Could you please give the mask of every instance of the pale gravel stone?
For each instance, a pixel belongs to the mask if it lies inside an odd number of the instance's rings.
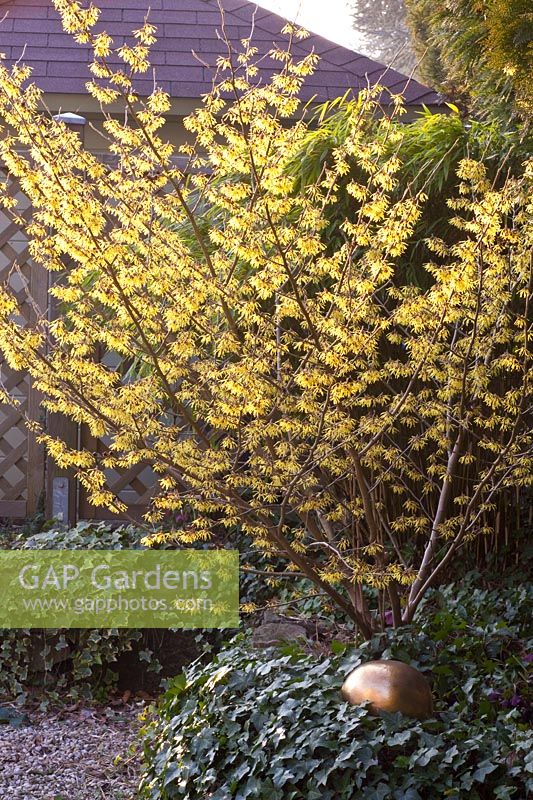
[[[32,725],[20,728],[0,724],[0,800],[92,800],[136,800],[140,761],[139,753],[131,753],[130,745],[136,743],[138,731],[141,725],[138,718],[143,706],[137,705],[114,711],[110,710],[98,711],[87,709],[70,713],[44,712],[31,715]]]

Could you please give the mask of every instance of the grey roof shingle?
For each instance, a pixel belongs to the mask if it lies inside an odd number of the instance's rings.
[[[217,0],[96,0],[102,14],[95,30],[107,30],[117,46],[131,38],[132,31],[141,25],[149,9],[149,20],[157,26],[158,41],[153,47],[151,60],[155,67],[158,84],[177,98],[198,98],[210,90],[214,65],[218,55],[227,51],[220,38],[221,20]],[[64,93],[84,93],[86,81],[91,77],[88,68],[90,62],[89,49],[76,44],[71,36],[63,32],[58,14],[49,0],[0,0],[0,19],[6,14],[0,25],[0,49],[10,63],[19,59],[34,68],[35,81],[45,92]],[[440,96],[422,84],[353,51],[314,34],[293,48],[296,57],[313,48],[322,57],[315,74],[307,79],[301,94],[302,99],[322,102],[378,82],[395,93],[402,93],[409,105],[439,105]],[[280,32],[285,22],[283,18],[246,0],[222,0],[225,16],[225,28],[230,39],[236,42],[249,35],[252,20],[254,25],[253,42],[265,56],[274,44],[285,42]],[[135,87],[142,94],[148,94],[153,88],[152,74],[139,77]],[[278,68],[279,64],[265,57],[261,63],[262,79]]]

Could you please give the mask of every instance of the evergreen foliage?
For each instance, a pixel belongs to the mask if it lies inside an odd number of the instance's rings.
[[[466,112],[499,119],[505,124],[518,117],[527,122],[533,108],[533,14],[529,0],[446,0],[436,3],[431,0],[405,0],[415,49],[420,60],[419,71],[422,78],[441,91]]]
[[[145,764],[141,795],[146,800],[238,800],[255,797],[259,800],[433,800],[450,797],[459,800],[522,800],[533,787],[532,739],[528,724],[531,694],[526,682],[531,660],[528,655],[532,593],[517,587],[490,592],[476,590],[469,583],[431,593],[417,629],[390,630],[355,648],[334,641],[331,653],[299,651],[294,644],[257,653],[242,636],[227,646],[208,666],[198,661],[172,682],[159,704],[157,717],[144,733]],[[432,683],[435,701],[435,717],[421,723],[396,714],[371,715],[365,706],[348,707],[339,694],[345,674],[360,664],[378,658],[403,660],[421,670]]]

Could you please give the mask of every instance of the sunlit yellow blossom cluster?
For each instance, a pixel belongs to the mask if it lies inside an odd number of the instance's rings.
[[[389,593],[394,613],[410,619],[433,573],[437,547],[453,555],[467,537],[481,530],[495,494],[504,486],[532,484],[531,381],[532,299],[530,167],[522,179],[491,187],[482,163],[463,161],[450,208],[450,239],[430,241],[434,261],[426,265],[427,289],[409,282],[397,265],[408,249],[426,197],[396,190],[401,162],[401,135],[379,111],[380,87],[363,92],[346,136],[313,184],[298,190],[288,168],[299,157],[310,124],[297,114],[301,84],[317,65],[314,53],[297,60],[280,47],[272,55],[280,67],[269,84],[254,83],[256,51],[247,39],[238,60],[220,59],[214,90],[186,121],[190,142],[176,153],[161,131],[171,102],[159,87],[145,100],[134,92],[134,74],[147,70],[156,31],[149,23],[135,33],[137,44],[116,49],[107,34],[92,32],[99,13],[70,0],[54,0],[67,30],[94,49],[92,95],[102,103],[112,165],[102,164],[65,125],[40,112],[40,94],[25,68],[0,66],[0,157],[35,207],[29,230],[34,261],[60,276],[53,290],[60,317],[22,329],[15,317],[16,303],[7,286],[0,292],[0,346],[11,367],[27,370],[50,411],[60,412],[110,441],[104,455],[74,450],[42,433],[41,440],[62,467],[74,467],[93,501],[119,511],[125,506],[108,490],[105,471],[150,462],[161,479],[146,519],[158,522],[166,512],[187,509],[193,518],[182,542],[209,537],[213,528],[238,525],[260,545],[280,554],[334,600],[367,632],[371,623],[360,584],[367,583]],[[351,195],[351,212],[331,236],[329,210],[341,190]],[[401,555],[410,539],[422,553],[420,564]],[[128,113],[121,118],[106,113],[106,105],[119,99]],[[370,119],[387,137],[367,138]],[[176,155],[188,156],[189,169],[177,168]],[[16,213],[11,197],[1,200],[6,213]],[[397,143],[396,152],[386,155],[383,139]],[[121,67],[108,66],[111,53],[121,58]]]

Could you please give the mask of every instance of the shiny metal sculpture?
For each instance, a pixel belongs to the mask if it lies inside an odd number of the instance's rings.
[[[427,680],[418,670],[400,661],[385,660],[365,663],[352,671],[345,680],[341,690],[344,699],[354,706],[366,701],[370,702],[370,708],[374,714],[380,711],[400,712],[410,717],[426,719],[433,715],[433,705],[431,689]]]

